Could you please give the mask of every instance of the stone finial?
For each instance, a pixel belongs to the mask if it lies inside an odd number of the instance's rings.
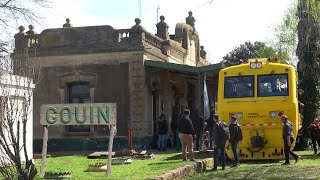
[[[23,26],[19,26],[18,30],[19,28],[19,33],[24,33],[25,27]]]
[[[133,26],[132,27],[130,31],[130,37],[131,41],[136,42],[142,43],[142,41],[144,38],[144,36],[142,32],[144,31],[144,28],[139,24],[141,24],[141,20],[139,18],[135,18],[135,23],[137,23]]]
[[[188,13],[189,15],[186,19],[186,23],[193,27],[194,29],[195,27],[195,21],[196,21],[194,17],[191,15],[193,14],[192,11],[189,11]]]
[[[135,18],[135,23],[136,23],[132,28],[131,27],[132,31],[137,32],[142,32],[143,28],[140,24],[141,24],[141,19],[137,18]]]
[[[25,35],[27,34],[23,31],[25,31],[25,27],[23,26],[19,26],[19,31],[18,33],[14,35],[15,41],[15,50],[20,50],[24,49],[28,47],[28,41],[25,40]]]
[[[200,56],[201,58],[206,59],[207,52],[204,50],[204,46],[201,45],[200,48]]]
[[[36,32],[34,30],[34,26],[33,25],[29,25],[29,30],[25,33],[28,34],[36,34]]]
[[[160,22],[156,24],[157,30],[157,36],[165,40],[169,39],[169,35],[168,31],[169,25],[168,27],[167,23],[164,22],[165,18],[162,14],[160,17]]]
[[[135,21],[136,25],[140,25],[141,21],[141,19],[137,18],[135,18]]]
[[[62,27],[72,27],[72,23],[71,25],[70,20],[68,17],[66,20],[66,23],[62,25],[64,26]]]

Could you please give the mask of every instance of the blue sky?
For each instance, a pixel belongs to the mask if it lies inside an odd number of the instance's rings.
[[[110,25],[118,29],[125,28],[129,28],[134,25],[134,19],[139,16],[142,20],[142,24],[150,33],[155,33],[156,29],[155,25],[157,21],[157,7],[160,6],[159,15],[164,15],[169,26],[169,32],[173,35],[176,23],[180,22],[184,22],[190,10],[192,11],[196,20],[196,28],[200,35],[200,44],[204,46],[211,63],[216,63],[221,61],[223,56],[237,46],[247,41],[266,41],[272,39],[274,26],[280,22],[288,6],[293,3],[293,0],[213,0],[212,3],[206,3],[212,0],[140,0],[140,7],[139,0],[51,0],[51,8],[38,12],[44,15],[45,19],[43,25],[36,25],[36,30],[40,32],[44,29],[51,28],[60,28],[67,18],[71,18],[71,23],[75,26]]]

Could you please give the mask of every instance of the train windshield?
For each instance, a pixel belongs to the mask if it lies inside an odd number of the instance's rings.
[[[224,94],[224,98],[238,98],[253,97],[254,95],[254,76],[235,76],[233,77],[226,77],[225,79]]]
[[[267,75],[258,75],[258,97],[275,96],[288,96],[289,94],[288,79],[288,75],[286,74],[269,74]]]

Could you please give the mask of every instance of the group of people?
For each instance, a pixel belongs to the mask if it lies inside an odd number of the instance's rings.
[[[243,138],[243,136],[241,128],[237,122],[237,118],[235,114],[230,114],[230,125],[228,126],[225,122],[220,120],[217,114],[211,113],[210,118],[205,121],[201,117],[193,116],[197,117],[197,121],[192,121],[190,117],[190,109],[185,109],[183,113],[174,125],[175,131],[181,143],[183,161],[187,161],[187,153],[189,161],[195,161],[193,153],[194,149],[194,143],[196,149],[199,148],[200,139],[203,139],[199,136],[206,133],[199,132],[201,128],[209,131],[208,136],[208,148],[213,147],[213,154],[214,162],[213,171],[217,170],[218,162],[221,158],[222,170],[224,170],[226,165],[226,156],[225,147],[228,142],[227,148],[231,147],[234,157],[234,164],[230,167],[236,167],[240,165],[239,160],[238,144]],[[293,125],[288,119],[287,115],[282,115],[281,118],[283,125],[282,133],[284,146],[285,160],[284,165],[290,164],[289,155],[292,155],[295,159],[296,164],[301,157],[289,149],[294,142]],[[165,151],[168,128],[168,124],[164,114],[162,114],[159,119],[158,124],[159,130],[158,149]],[[313,140],[314,148],[317,141],[320,146],[320,122],[316,119],[313,124],[310,125],[310,129],[314,136]],[[194,122],[203,123],[204,127],[199,128],[199,125]],[[316,148],[314,153],[317,153]]]
[[[212,112],[209,119],[205,120],[195,112],[194,120],[191,120],[190,115],[190,109],[185,109],[183,113],[175,123],[171,123],[172,128],[174,133],[177,133],[177,137],[181,145],[182,153],[182,157],[183,161],[187,161],[187,153],[189,161],[194,161],[194,157],[193,153],[194,149],[199,150],[201,143],[202,135],[207,135],[207,146],[214,149],[214,170],[218,169],[217,168],[218,160],[218,156],[222,158],[222,169],[225,169],[226,160],[225,157],[225,146],[228,140],[233,152],[235,161],[232,167],[236,167],[240,165],[239,160],[238,144],[242,139],[242,131],[239,125],[238,125],[236,116],[233,113],[230,117],[230,123],[229,127],[225,122],[219,120],[218,115]],[[168,129],[168,124],[164,114],[162,114],[158,121],[158,151],[166,151],[166,140]],[[204,130],[208,130],[208,133],[203,133]]]
[[[220,121],[217,114],[212,114],[208,120],[206,120],[206,125],[210,124],[210,128],[208,129],[212,131],[212,136],[213,142],[209,142],[212,144],[214,151],[213,158],[214,156],[214,166],[213,170],[217,170],[219,155],[222,159],[222,169],[225,169],[226,162],[225,155],[225,146],[228,140],[230,144],[233,151],[235,161],[232,167],[236,167],[240,165],[239,160],[238,144],[242,139],[242,131],[239,125],[238,125],[236,116],[233,113],[230,117],[230,123],[229,127],[224,121]],[[188,149],[188,158],[190,161],[194,161],[193,150],[194,146],[193,145],[193,138],[197,139],[198,138],[194,127],[191,119],[190,118],[190,110],[184,110],[184,115],[178,122],[178,128],[179,136],[182,146],[182,155],[183,161],[187,160],[186,154]]]
[[[174,146],[177,150],[181,150],[181,142],[179,138],[178,121],[186,115],[182,114],[178,114],[173,112],[172,118],[170,126],[172,133],[171,135],[168,135],[168,127],[169,125],[167,120],[165,114],[161,114],[157,122],[158,146],[158,150],[161,151],[166,151],[167,141],[169,137],[172,141],[172,147]],[[190,116],[195,133],[196,136],[194,136],[193,141],[196,150],[199,150],[202,143],[202,137],[201,139],[204,130],[206,130],[205,126],[206,124],[203,118],[199,115],[198,111],[195,111],[194,115],[192,117]]]
[[[225,168],[226,162],[225,147],[228,140],[229,142],[228,148],[229,147],[231,146],[234,156],[234,164],[230,167],[236,167],[240,165],[239,160],[238,144],[243,138],[242,131],[240,127],[237,122],[237,117],[233,114],[231,114],[230,119],[230,123],[229,127],[225,122],[219,120],[218,114],[214,114],[213,117],[214,126],[213,135],[213,143],[214,151],[213,155],[214,159],[213,171],[217,170],[218,161],[219,159],[219,155],[220,155],[222,162],[221,161],[223,171]]]

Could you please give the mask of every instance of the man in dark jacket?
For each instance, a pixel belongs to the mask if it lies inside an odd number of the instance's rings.
[[[193,152],[193,136],[195,136],[195,131],[192,122],[193,121],[189,118],[190,114],[190,110],[186,109],[184,111],[184,117],[180,118],[178,122],[178,128],[179,136],[182,146],[182,157],[184,162],[186,159],[186,152],[188,148],[188,156],[190,160],[190,161],[194,161]]]
[[[167,137],[168,128],[168,124],[164,114],[161,114],[161,115],[158,121],[158,136],[159,134],[158,143],[158,150],[161,151],[166,151]]]
[[[283,133],[282,131],[284,145],[285,159],[285,161],[283,165],[289,165],[290,163],[289,158],[289,154],[290,154],[295,158],[295,162],[297,163],[300,157],[292,151],[290,149],[291,146],[294,141],[293,128],[293,124],[289,121],[287,116],[286,115],[282,115],[281,118],[281,120],[283,124]]]
[[[218,161],[219,155],[218,157],[219,153],[222,161],[222,170],[225,170],[226,161],[225,148],[226,142],[229,137],[227,138],[223,137],[222,133],[221,132],[221,127],[223,126],[227,126],[226,124],[218,119],[218,115],[216,114],[213,115],[214,123],[213,137],[214,145],[214,150],[213,154],[214,160],[214,166],[212,170],[215,171],[217,170]]]
[[[236,116],[233,113],[230,117],[230,126],[229,124],[230,137],[229,142],[231,145],[234,156],[235,163],[234,163],[232,167],[236,167],[240,165],[239,160],[238,145],[239,141],[239,137],[238,137],[241,131],[240,130],[240,126],[238,125]]]

